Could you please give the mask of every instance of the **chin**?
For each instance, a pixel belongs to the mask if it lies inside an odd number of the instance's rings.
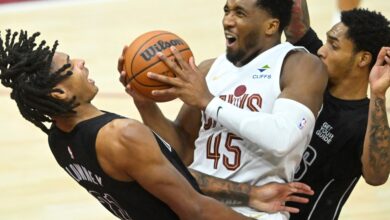
[[[226,50],[226,57],[229,61],[233,63],[237,61],[237,55],[232,49],[228,48]]]
[[[89,100],[90,103],[96,96],[99,90],[96,86],[95,89],[95,90],[91,96]]]
[[[228,51],[227,50],[226,57],[230,62],[234,64],[238,62],[243,58],[243,53],[244,55],[243,51],[234,52]]]

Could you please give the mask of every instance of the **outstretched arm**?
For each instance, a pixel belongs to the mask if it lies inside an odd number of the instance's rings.
[[[285,202],[293,201],[300,203],[307,203],[308,199],[307,198],[294,195],[295,194],[300,194],[313,195],[314,193],[308,185],[299,182],[285,183],[271,183],[261,186],[254,186],[244,183],[238,183],[214,177],[194,170],[190,170],[192,175],[194,176],[203,192],[208,196],[210,196],[230,206],[248,206],[261,211],[271,213],[285,211],[292,213],[298,213],[299,209],[292,207],[285,206]]]
[[[370,79],[370,88],[371,92],[368,120],[363,149],[362,161],[363,167],[363,175],[367,183],[374,185],[379,185],[383,184],[387,181],[390,171],[390,130],[386,110],[386,92],[390,85],[390,47],[383,47],[379,53],[375,64],[371,71],[369,81]]]
[[[147,191],[163,202],[183,220],[224,220],[228,219],[237,220],[245,220],[249,218],[235,212],[224,204],[197,192],[178,170],[168,161],[161,151],[154,136],[149,128],[140,123],[133,120],[125,119],[117,119],[104,126],[99,132],[97,140],[96,148],[98,160],[104,171],[113,178],[123,181],[135,181],[143,187]]]

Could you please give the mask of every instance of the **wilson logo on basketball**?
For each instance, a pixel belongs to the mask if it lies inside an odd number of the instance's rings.
[[[171,47],[171,46],[184,45],[184,43],[182,40],[178,39],[172,39],[174,40],[166,41],[159,40],[161,41],[159,41],[155,44],[151,46],[141,53],[141,55],[145,61],[149,61],[152,58],[159,52]]]

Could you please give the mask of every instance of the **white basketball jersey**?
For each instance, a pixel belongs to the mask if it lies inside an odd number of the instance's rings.
[[[249,183],[252,185],[261,185],[271,182],[287,182],[292,180],[295,168],[299,165],[303,152],[306,146],[306,142],[292,151],[286,157],[278,158],[263,153],[261,147],[254,144],[232,133],[215,121],[210,118],[202,111],[202,126],[195,144],[194,162],[189,167],[207,174],[232,181]],[[302,49],[293,46],[289,43],[282,43],[260,54],[249,63],[241,67],[236,67],[227,59],[225,54],[218,57],[215,61],[206,77],[207,84],[209,89],[214,96],[219,97],[223,100],[245,110],[270,113],[271,112],[275,101],[281,93],[280,86],[280,75],[283,62],[287,54],[293,50]],[[277,138],[282,134],[270,134]]]

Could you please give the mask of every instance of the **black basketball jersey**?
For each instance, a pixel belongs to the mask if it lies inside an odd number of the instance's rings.
[[[353,101],[348,101],[337,99],[326,92],[324,96],[324,103],[323,108],[317,120],[310,144],[304,153],[300,165],[295,174],[295,181],[300,181],[305,183],[312,187],[315,192],[314,196],[309,197],[310,201],[308,204],[288,204],[300,209],[299,214],[292,214],[290,219],[295,220],[299,219],[326,220],[338,219],[339,214],[342,207],[362,174],[362,167],[361,158],[364,139],[368,118],[369,99]]]
[[[122,116],[106,112],[106,113],[97,117],[79,123],[71,132],[67,133],[61,131],[53,125],[49,135],[49,144],[52,152],[60,166],[75,180],[100,202],[103,206],[120,219],[145,220],[167,220],[178,219],[177,215],[164,203],[146,191],[136,181],[128,182],[118,181],[110,177],[103,171],[98,162],[95,147],[96,140],[98,131],[105,125],[114,119],[123,118]],[[200,190],[195,180],[181,161],[175,151],[158,136],[154,135],[162,152],[165,156],[173,165],[190,183],[198,192]]]

